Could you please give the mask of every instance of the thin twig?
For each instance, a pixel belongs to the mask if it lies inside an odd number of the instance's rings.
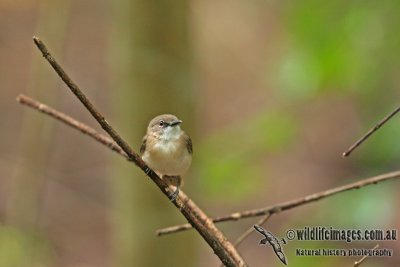
[[[360,265],[368,256],[369,255],[366,255],[359,260],[354,262],[354,267],[356,267]],[[372,251],[376,250],[379,246],[379,244],[377,244],[372,250]]]
[[[357,182],[316,193],[303,197],[271,206],[266,207],[258,209],[249,210],[241,212],[236,212],[228,215],[215,218],[212,222],[217,223],[227,221],[234,221],[246,218],[252,217],[256,217],[269,214],[274,214],[297,207],[329,197],[336,194],[351,190],[356,189],[388,180],[400,178],[400,171],[395,171],[368,178]],[[159,236],[187,230],[191,228],[191,224],[183,224],[181,225],[173,226],[157,230],[156,233]]]
[[[220,230],[215,225],[209,217],[190,199],[181,191],[173,203],[180,211],[188,221],[200,234],[213,250],[214,252],[226,266],[247,266],[247,265],[232,244],[226,238]],[[148,167],[138,154],[134,152],[131,148],[118,134],[105,119],[103,115],[99,112],[75,83],[70,78],[50,53],[44,43],[38,37],[33,37],[34,42],[45,58],[50,64],[59,76],[97,121],[101,126],[127,155],[129,159],[135,163],[139,168],[143,170],[168,198],[174,190],[152,170]]]
[[[106,136],[99,133],[95,130],[87,125],[67,115],[52,108],[29,97],[21,94],[17,97],[17,101],[22,104],[37,110],[58,120],[78,130],[84,134],[89,136],[93,138],[107,147],[128,159],[130,158],[126,154],[113,140]]]
[[[395,115],[400,111],[400,107],[398,107],[398,108],[389,114],[385,117],[377,124],[372,128],[363,136],[358,140],[346,151],[342,154],[343,157],[347,157],[359,146],[367,139],[376,131],[388,121]]]
[[[234,243],[234,246],[237,247],[252,233],[254,232],[254,228],[255,227],[251,226],[240,236],[237,239]],[[273,214],[267,214],[258,221],[257,220],[256,225],[262,226],[272,215]]]

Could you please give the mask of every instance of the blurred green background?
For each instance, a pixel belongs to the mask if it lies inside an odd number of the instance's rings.
[[[0,125],[2,132],[0,143],[0,267],[35,266],[102,267],[117,266],[218,266],[218,259],[195,230],[159,238],[154,235],[156,229],[186,222],[180,214],[136,167],[79,133],[37,112],[18,105],[14,98],[20,93],[25,93],[82,121],[101,131],[89,114],[64,86],[34,46],[31,38],[34,34],[42,39],[70,75],[85,91],[114,127],[138,150],[148,122],[155,115],[172,112],[184,121],[183,127],[192,137],[194,145],[194,162],[185,180],[185,192],[211,216],[270,205],[396,169],[400,160],[399,119],[395,117],[348,159],[340,157],[343,151],[382,117],[399,105],[400,67],[400,1],[258,1],[226,1],[195,0],[191,1],[65,0],[0,0]],[[264,226],[278,236],[284,236],[286,229],[315,225],[339,228],[400,228],[398,182],[392,181],[340,195],[272,217]],[[290,266],[351,266],[357,258],[321,257],[296,257],[295,248],[373,248],[377,242],[293,242],[284,247]],[[252,234],[238,249],[250,266],[282,266],[270,248],[258,246],[260,235]],[[379,242],[381,247],[395,250],[392,258],[368,258],[362,266],[397,266],[400,262],[398,242]],[[253,218],[219,225],[230,240],[234,240],[258,219]]]

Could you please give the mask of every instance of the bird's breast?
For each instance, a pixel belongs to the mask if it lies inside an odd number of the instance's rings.
[[[183,139],[179,139],[167,141],[159,140],[149,147],[143,155],[143,159],[149,166],[151,168],[160,173],[164,175],[181,175],[185,173],[189,167],[191,163],[191,156],[188,151],[186,144]]]

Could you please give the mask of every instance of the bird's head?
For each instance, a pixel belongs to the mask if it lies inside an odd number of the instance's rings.
[[[166,141],[179,138],[182,132],[180,125],[183,122],[176,117],[176,116],[169,114],[164,114],[156,117],[151,120],[149,124],[147,132],[152,135],[159,139],[166,140]]]

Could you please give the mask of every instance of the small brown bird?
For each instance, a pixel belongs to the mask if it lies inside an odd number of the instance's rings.
[[[179,186],[183,186],[182,175],[186,173],[191,164],[193,151],[192,142],[190,138],[180,127],[181,121],[176,116],[168,114],[160,115],[151,120],[148,126],[146,135],[144,136],[142,145],[140,150],[143,161],[153,170],[158,174],[169,184],[176,186],[176,190],[171,196],[171,200],[174,201],[179,192]]]

